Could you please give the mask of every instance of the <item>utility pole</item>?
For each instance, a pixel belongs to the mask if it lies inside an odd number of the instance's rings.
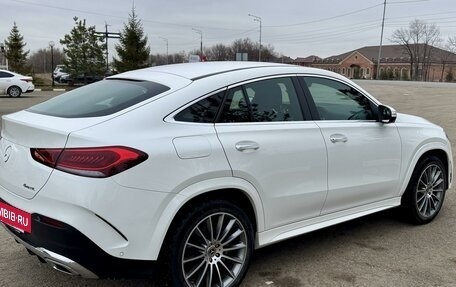
[[[193,28],[191,29],[193,30],[197,33],[200,34],[201,38],[200,43],[200,57],[202,61],[203,53],[203,43],[202,38],[203,40],[203,34],[202,30],[197,29]]]
[[[108,44],[108,40],[109,38],[113,39],[117,39],[120,38],[120,33],[108,32],[108,25],[109,24],[105,23],[105,31],[103,32],[95,32],[96,35],[101,38],[104,38],[106,42],[105,44],[106,66],[106,72],[110,71],[109,70],[109,59]]]
[[[51,71],[52,83],[52,87],[56,86],[55,85],[54,70],[54,55],[53,48],[55,44],[55,42],[54,41],[50,41],[49,44],[51,51]]]
[[[166,56],[167,54],[166,60],[166,64],[169,64],[169,58],[168,47],[169,49],[168,43],[168,39],[163,37],[158,37],[161,39],[165,41],[166,43]]]
[[[253,19],[253,20],[259,22],[260,28],[259,45],[259,60],[257,61],[261,61],[261,57],[262,43],[262,21],[261,17],[250,14],[247,15],[254,18]]]
[[[386,7],[386,0],[384,0],[384,5],[382,23],[381,34],[379,50],[378,56],[377,67],[377,73],[376,78],[377,80],[380,79],[380,68],[381,58],[382,44],[384,28],[385,17]]]

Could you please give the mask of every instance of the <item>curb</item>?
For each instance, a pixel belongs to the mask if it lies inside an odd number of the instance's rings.
[[[48,91],[63,92],[68,90],[66,89],[59,88],[57,89],[36,89],[33,91],[37,91],[39,92],[44,91]]]

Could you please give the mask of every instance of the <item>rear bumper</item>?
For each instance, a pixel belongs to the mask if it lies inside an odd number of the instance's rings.
[[[126,278],[149,277],[153,276],[156,265],[156,261],[123,259],[111,256],[105,252],[80,232],[74,228],[64,223],[36,214],[32,214],[32,233],[24,233],[13,228],[5,224],[0,223],[15,240],[24,246],[30,253],[39,257],[40,261],[47,263],[56,270],[70,275],[74,275],[92,279],[101,278]]]
[[[98,279],[98,276],[89,270],[72,260],[63,256],[53,252],[41,247],[35,247],[31,245],[23,240],[18,236],[8,227],[2,223],[1,224],[12,237],[19,243],[25,246],[27,250],[36,255],[50,265],[56,270],[70,275],[82,276],[83,278],[92,279]]]
[[[35,89],[35,88],[34,84],[30,83],[26,91],[25,92],[25,93],[29,93],[34,91]]]

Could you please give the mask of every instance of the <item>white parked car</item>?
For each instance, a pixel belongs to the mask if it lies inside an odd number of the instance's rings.
[[[254,249],[295,236],[393,207],[400,207],[411,221],[418,224],[428,223],[436,217],[443,204],[446,190],[451,186],[453,166],[450,144],[443,129],[419,117],[397,113],[391,108],[383,105],[349,79],[328,71],[280,64],[241,62],[208,62],[162,66],[123,73],[69,92],[23,111],[4,116],[1,135],[0,184],[0,217],[6,230],[32,253],[61,272],[92,278],[152,272],[152,261],[166,267],[172,286],[238,286],[246,273]]]
[[[54,80],[58,82],[62,82],[62,77],[68,78],[69,74],[65,71],[65,66],[63,65],[57,65],[53,72],[53,74]]]
[[[28,93],[33,92],[35,88],[33,82],[33,78],[28,76],[24,76],[7,70],[0,70],[0,94],[7,94],[11,97],[20,97],[22,93]]]

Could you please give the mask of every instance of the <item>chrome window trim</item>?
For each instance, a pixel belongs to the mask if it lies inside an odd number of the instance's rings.
[[[290,73],[288,74],[279,74],[275,75],[265,76],[260,77],[242,81],[243,82],[238,82],[234,84],[228,85],[227,88],[228,90],[234,88],[251,83],[265,80],[279,78],[290,78],[296,77],[296,73]]]

